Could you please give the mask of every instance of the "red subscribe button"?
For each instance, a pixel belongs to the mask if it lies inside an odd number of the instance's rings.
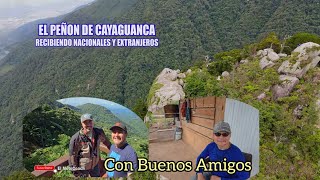
[[[54,170],[54,166],[40,165],[35,165],[34,168],[34,170],[48,170],[46,171],[50,170],[53,171]]]

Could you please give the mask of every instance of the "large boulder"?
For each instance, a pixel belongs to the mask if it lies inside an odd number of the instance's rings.
[[[320,45],[319,45],[315,43],[309,42],[303,44],[298,47],[292,52],[291,59],[295,59],[297,61],[293,64],[291,64],[288,60],[284,61],[278,69],[278,73],[280,74],[284,74],[294,76],[300,78],[302,78],[309,70],[310,69],[316,67],[320,60],[319,56],[320,52],[317,47],[319,47],[320,49]]]
[[[274,66],[276,64],[273,62],[268,60],[267,56],[264,56],[260,61],[260,63],[259,64],[261,69],[265,69],[265,68]]]
[[[274,52],[273,49],[269,48],[261,50],[260,49],[257,53],[257,56],[263,57],[268,55],[268,53],[273,52]]]
[[[276,61],[281,58],[280,57],[277,53],[275,53],[273,49],[269,48],[262,50],[260,50],[257,52],[257,56],[262,57],[267,57],[268,59],[268,60],[272,61]]]
[[[280,60],[280,56],[276,53],[272,51],[273,52],[269,52],[267,56],[270,61],[274,61],[273,62],[278,60],[279,58]]]
[[[175,81],[176,80],[178,76],[178,72],[174,70],[168,69],[170,68],[166,68],[158,75],[157,80],[158,84],[159,83],[171,81]]]
[[[278,73],[281,74],[291,75],[296,77],[301,78],[306,74],[309,69],[311,69],[317,66],[317,65],[320,61],[320,57],[318,56],[316,57],[314,57],[311,62],[306,65],[305,66],[301,68],[301,61],[297,61],[295,64],[291,65],[291,64],[288,60],[284,61],[280,67],[278,69]]]
[[[167,68],[165,68],[157,77],[151,88],[149,93],[148,106],[148,111],[153,112],[153,113],[162,108],[166,105],[171,103],[173,102],[177,102],[185,97],[185,93],[184,93],[182,85],[183,85],[183,78],[186,78],[185,74],[181,73],[178,71]]]
[[[183,79],[186,78],[186,75],[183,73],[179,73],[178,76],[179,79]]]
[[[289,95],[295,86],[299,83],[299,79],[296,77],[289,76],[285,75],[280,75],[279,79],[283,82],[279,85],[277,85],[273,86],[272,90],[273,94],[273,98],[276,99],[283,97],[285,97]]]
[[[313,59],[310,63],[303,67],[301,71],[298,72],[296,77],[301,78],[307,73],[307,70],[308,72],[310,68],[311,69],[317,66],[317,65],[320,61],[320,57],[318,56],[314,58]]]
[[[300,67],[300,63],[299,61],[292,65],[289,61],[290,60],[285,60],[287,61],[284,61],[278,69],[278,73],[281,74],[291,74],[296,76],[300,71],[302,71]]]
[[[301,59],[301,60],[305,60],[309,58],[313,58],[320,55],[320,50],[313,50],[311,51],[312,48],[316,47],[320,47],[320,45],[316,43],[311,42],[307,42],[307,43],[302,44],[295,49],[294,48],[293,53],[299,53],[298,57],[302,58]]]

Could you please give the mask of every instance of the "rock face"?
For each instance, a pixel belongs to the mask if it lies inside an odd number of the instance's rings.
[[[154,86],[150,88],[155,92],[149,92],[149,96],[151,96],[151,100],[150,98],[148,102],[149,104],[148,111],[153,112],[154,112],[162,108],[166,105],[171,103],[174,101],[176,102],[185,97],[185,94],[183,90],[183,79],[187,76],[183,73],[180,73],[180,71],[173,70],[168,68],[165,68],[157,77],[153,85]]]
[[[282,64],[278,69],[278,73],[280,74],[284,74],[289,75],[300,78],[306,73],[309,68],[306,65],[306,68],[301,68],[300,65],[300,61],[298,61],[294,64],[293,65],[287,60],[282,63]]]
[[[259,63],[261,69],[265,69],[265,68],[274,66],[276,64],[273,62],[268,60],[267,57],[268,56],[264,56],[260,61],[260,65]]]
[[[320,60],[320,57],[317,55],[320,55],[320,50],[314,49],[311,48],[320,47],[320,45],[312,42],[308,42],[301,45],[295,49],[292,53],[294,55],[291,55],[293,59],[296,58],[296,62],[293,64],[291,63],[287,60],[282,63],[278,70],[278,73],[283,74],[294,76],[300,78],[301,78],[306,74],[309,69],[316,67]]]
[[[276,53],[272,51],[270,52],[269,52],[267,56],[270,60],[271,61],[273,62],[278,60],[279,58],[280,60],[280,56]]]
[[[259,100],[261,100],[265,98],[266,97],[266,93],[264,92],[260,94],[257,98]]]
[[[299,53],[298,57],[300,57],[309,58],[307,57],[313,58],[319,55],[320,54],[320,50],[317,50],[309,52],[307,51],[314,47],[320,47],[320,45],[312,42],[308,42],[306,43],[305,43],[299,46],[295,49],[294,48],[293,53],[295,52]]]
[[[279,85],[277,85],[273,86],[272,90],[273,94],[273,98],[276,99],[283,97],[288,96],[295,86],[299,83],[299,79],[296,77],[289,76],[285,75],[280,75],[279,79],[283,82]]]
[[[269,49],[260,50],[257,52],[257,56],[261,57],[260,62],[260,68],[263,69],[274,66],[276,61],[280,59],[280,56],[278,54],[273,51],[273,49],[267,48]]]

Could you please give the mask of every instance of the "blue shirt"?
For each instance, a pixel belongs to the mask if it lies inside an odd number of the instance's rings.
[[[232,144],[231,145],[228,149],[224,150],[220,150],[215,142],[211,142],[213,143],[208,144],[198,157],[197,160],[197,164],[199,163],[200,157],[204,159],[209,156],[210,161],[220,162],[224,161],[224,158],[226,158],[226,162],[230,162],[230,161],[234,162],[238,162],[240,161],[245,163],[245,158],[243,154],[240,149],[236,146]],[[250,178],[249,173],[250,172],[242,171],[237,171],[233,174],[228,174],[228,172],[224,171],[213,171],[212,174],[217,176],[221,178],[221,180],[226,180],[231,179],[235,180],[236,179],[241,180]],[[201,168],[199,172],[203,172],[203,168],[202,170]]]
[[[125,144],[122,148],[118,148],[113,145],[111,145],[109,156],[110,158],[114,158],[116,162],[121,161],[129,161],[133,163],[133,167],[135,171],[137,168],[137,155],[133,148],[128,144]],[[126,177],[128,172],[122,171],[114,171],[110,172],[107,172],[108,177],[118,178],[119,177]],[[108,168],[112,168],[114,167],[114,163],[110,162],[108,164]]]

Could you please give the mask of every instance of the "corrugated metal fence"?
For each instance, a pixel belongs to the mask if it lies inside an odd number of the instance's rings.
[[[244,152],[252,154],[252,168],[251,175],[256,175],[259,171],[259,111],[255,108],[249,105],[236,100],[226,98],[226,106],[224,118],[224,121],[229,123],[231,127],[232,132],[231,141],[233,143],[237,146]]]

